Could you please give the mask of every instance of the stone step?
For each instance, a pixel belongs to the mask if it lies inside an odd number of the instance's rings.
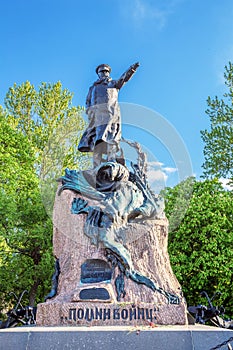
[[[36,326],[26,327],[19,327],[8,329],[0,330],[0,350],[62,350],[66,349],[73,350],[117,350],[121,349],[134,350],[150,349],[161,350],[209,350],[233,336],[233,330],[227,330],[221,328],[196,325],[192,326],[159,326],[154,328],[150,326],[140,327],[71,327],[40,327]],[[227,344],[220,349],[227,349]]]

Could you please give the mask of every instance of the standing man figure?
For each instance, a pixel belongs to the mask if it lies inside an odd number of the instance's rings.
[[[118,80],[114,80],[110,77],[111,67],[107,64],[101,64],[96,68],[96,72],[99,78],[90,88],[86,100],[86,112],[88,116],[89,124],[82,137],[79,144],[78,149],[81,152],[93,152],[93,162],[94,168],[103,162],[110,161],[117,161],[117,157],[116,153],[120,150],[121,130],[120,110],[118,102],[118,93],[121,88],[132,76],[136,71],[139,66],[138,62],[129,67],[129,68]],[[104,154],[106,159],[102,158]]]

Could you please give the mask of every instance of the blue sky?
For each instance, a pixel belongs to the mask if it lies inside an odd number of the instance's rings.
[[[88,88],[96,78],[95,67],[102,62],[112,65],[112,78],[118,78],[132,63],[139,61],[141,65],[132,80],[120,90],[119,101],[143,106],[147,109],[158,112],[174,130],[175,139],[178,134],[191,158],[193,172],[198,178],[201,174],[201,166],[203,162],[203,146],[200,135],[201,130],[209,127],[209,121],[205,113],[207,97],[217,95],[221,97],[225,90],[223,77],[224,67],[228,62],[233,60],[233,0],[81,0],[9,0],[1,2],[0,26],[1,40],[0,69],[0,104],[3,104],[4,97],[9,87],[15,83],[19,84],[28,80],[37,87],[42,82],[55,82],[60,80],[63,86],[74,93],[73,104],[84,105]],[[166,144],[161,146],[158,142],[144,135],[144,139],[134,130],[130,133],[130,128],[123,128],[125,138],[134,136],[148,148],[158,162],[162,163],[170,177],[177,165],[166,153],[174,153]],[[156,125],[156,118],[151,118],[151,133],[159,129],[160,125]],[[144,121],[144,114],[139,118],[142,129]],[[176,147],[176,140],[172,147]]]

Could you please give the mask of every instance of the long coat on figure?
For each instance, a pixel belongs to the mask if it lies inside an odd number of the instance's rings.
[[[87,128],[83,134],[78,147],[78,150],[82,152],[94,152],[96,147],[101,144],[101,152],[107,154],[108,152],[108,146],[115,147],[116,152],[120,149],[119,144],[121,137],[121,125],[120,110],[118,102],[118,93],[122,86],[132,77],[139,65],[138,62],[129,68],[118,80],[113,80],[109,76],[111,69],[109,66],[104,64],[97,67],[96,71],[100,78],[90,87],[86,100],[86,112],[88,116],[89,124]],[[104,77],[100,72],[107,72]]]

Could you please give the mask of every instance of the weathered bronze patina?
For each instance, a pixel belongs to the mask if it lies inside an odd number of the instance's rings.
[[[54,254],[57,260],[52,289],[45,303],[38,305],[37,325],[130,325],[146,325],[150,322],[161,324],[186,324],[186,305],[180,286],[172,271],[167,250],[168,234],[168,223],[164,213],[164,206],[162,198],[151,190],[147,178],[147,157],[137,142],[121,139],[121,130],[120,111],[118,103],[118,91],[132,76],[140,64],[135,62],[118,80],[111,80],[110,75],[111,69],[109,65],[101,64],[96,69],[99,78],[89,89],[85,108],[89,119],[89,124],[82,137],[78,147],[81,152],[93,152],[93,168],[82,171],[66,169],[65,174],[59,178],[59,188],[55,199],[53,220],[54,224]],[[126,166],[119,141],[125,142],[136,150],[138,156],[136,162]]]
[[[86,112],[88,116],[89,124],[81,139],[78,148],[80,152],[93,152],[93,161],[94,167],[97,166],[103,162],[105,156],[105,161],[117,161],[117,154],[120,150],[121,130],[121,125],[120,110],[118,102],[118,92],[122,87],[132,76],[136,71],[139,66],[138,62],[129,67],[129,68],[118,80],[113,80],[110,76],[111,69],[109,65],[105,64],[101,64],[96,68],[96,72],[99,78],[90,88],[86,100]]]

